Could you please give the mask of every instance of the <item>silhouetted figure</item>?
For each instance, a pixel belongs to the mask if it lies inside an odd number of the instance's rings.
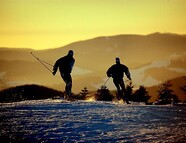
[[[124,74],[125,72],[125,74],[129,80],[131,80],[130,73],[128,67],[120,63],[120,59],[118,58],[116,58],[116,64],[113,65],[108,69],[107,74],[108,77],[112,77],[113,79],[113,81],[117,89],[117,97],[119,101],[122,97],[122,99],[127,101],[125,102],[128,104],[131,104],[128,102],[128,98],[126,94],[125,85],[123,80]]]
[[[62,78],[66,84],[65,91],[65,98],[69,98],[71,94],[72,84],[71,72],[74,64],[75,63],[75,59],[73,57],[74,54],[72,50],[69,50],[68,54],[65,56],[57,60],[54,66],[53,71],[53,75],[55,75],[58,69],[59,66],[59,70]]]

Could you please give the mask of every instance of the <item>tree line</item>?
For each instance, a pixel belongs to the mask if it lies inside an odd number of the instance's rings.
[[[35,85],[23,85],[25,86],[20,86],[12,88],[7,89],[0,91],[0,102],[14,102],[26,100],[35,100],[42,99],[55,98],[59,98],[64,96],[64,92],[54,90],[46,87]],[[88,91],[87,87],[85,87],[78,93],[80,94],[74,94],[73,93],[72,100],[86,100],[89,96],[94,96],[94,100],[101,101],[112,101],[116,99],[116,92],[114,93],[109,90],[106,86],[101,86],[96,92],[92,92],[92,93]],[[180,102],[180,101],[178,97],[171,88],[172,86],[171,81],[167,81],[160,85],[158,91],[157,89],[157,94],[158,104],[165,104],[176,103]],[[143,102],[147,104],[152,104],[149,101],[151,97],[145,87],[141,85],[137,90],[134,90],[134,88],[132,84],[130,84],[126,86],[126,96],[128,96],[129,101],[138,102]],[[186,104],[186,86],[183,86],[179,88],[185,95],[185,101],[184,101]],[[186,76],[185,79],[186,81]]]
[[[157,91],[157,96],[158,104],[168,104],[181,102],[180,101],[178,97],[171,88],[172,86],[171,81],[169,80],[160,85],[158,90]],[[134,85],[130,84],[126,86],[126,96],[128,96],[129,101],[138,102],[143,102],[146,104],[151,104],[149,101],[151,97],[145,87],[141,85],[138,89],[134,91],[133,86]],[[95,95],[95,100],[102,101],[111,101],[115,98],[116,98],[106,86],[101,86],[103,87],[100,87],[94,95]],[[86,95],[87,95],[90,93],[86,87],[85,88],[81,90],[81,91],[78,95],[82,100],[86,99]],[[185,95],[186,96],[186,90],[186,86],[181,86],[180,89]],[[186,97],[185,98],[184,102],[186,102]],[[186,76],[185,79],[186,81]]]

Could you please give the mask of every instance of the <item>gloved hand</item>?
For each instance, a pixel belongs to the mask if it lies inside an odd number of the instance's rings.
[[[132,85],[132,81],[131,77],[129,77],[127,78],[131,81],[129,81],[129,85]]]
[[[52,74],[55,75],[56,73],[56,71],[53,71]]]
[[[110,77],[113,75],[111,74],[106,75],[109,77]]]
[[[130,80],[129,85],[132,85],[132,80]]]

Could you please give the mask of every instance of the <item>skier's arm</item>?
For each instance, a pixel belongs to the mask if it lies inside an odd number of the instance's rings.
[[[127,66],[123,66],[123,69],[125,74],[129,80],[131,80],[131,76],[129,70]]]
[[[54,65],[53,70],[53,75],[55,75],[58,69],[59,65],[59,61],[58,59]]]
[[[75,62],[75,60],[73,60],[70,64],[70,71],[71,69],[70,73],[71,72]]]
[[[131,80],[131,75],[128,68],[127,69],[125,73],[128,79]]]
[[[108,77],[111,77],[112,75],[111,68],[109,68],[106,73]]]

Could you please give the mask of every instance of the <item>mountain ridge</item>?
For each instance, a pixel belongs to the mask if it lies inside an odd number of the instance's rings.
[[[135,34],[122,34],[114,35],[104,36],[100,36],[96,37],[83,40],[80,40],[72,42],[63,46],[58,47],[49,49],[45,49],[37,50],[32,48],[28,48],[24,47],[25,48],[13,47],[0,47],[1,50],[21,50],[19,51],[23,50],[27,50],[31,51],[29,50],[38,51],[51,51],[62,48],[70,46],[77,43],[88,41],[94,40],[102,38],[114,38],[114,37],[116,38],[121,36],[124,37],[122,36],[129,37],[155,37],[159,36],[157,37],[161,36],[162,39],[162,36],[180,37],[184,38],[184,39],[186,38],[186,34],[180,34],[172,33],[168,33],[154,32],[156,33],[145,34],[147,35]]]
[[[153,33],[147,35],[125,34],[110,36],[104,36],[96,37],[91,39],[74,42],[65,46],[53,49],[42,50],[24,49],[18,49],[0,48],[0,62],[1,66],[0,71],[0,77],[8,81],[8,83],[41,83],[42,85],[51,86],[58,84],[58,89],[62,90],[64,86],[59,75],[55,78],[29,53],[32,52],[41,59],[53,65],[58,58],[67,54],[70,49],[74,50],[74,56],[76,60],[75,66],[72,75],[74,84],[78,84],[77,89],[73,89],[77,92],[86,86],[91,90],[96,88],[103,83],[106,77],[106,71],[111,65],[115,63],[115,57],[120,57],[122,63],[127,65],[131,71],[135,86],[141,85],[150,86],[153,84],[157,84],[169,78],[173,78],[185,75],[186,71],[186,35],[171,34]],[[110,83],[109,88],[115,89],[114,85]],[[166,75],[159,76],[164,72]]]

